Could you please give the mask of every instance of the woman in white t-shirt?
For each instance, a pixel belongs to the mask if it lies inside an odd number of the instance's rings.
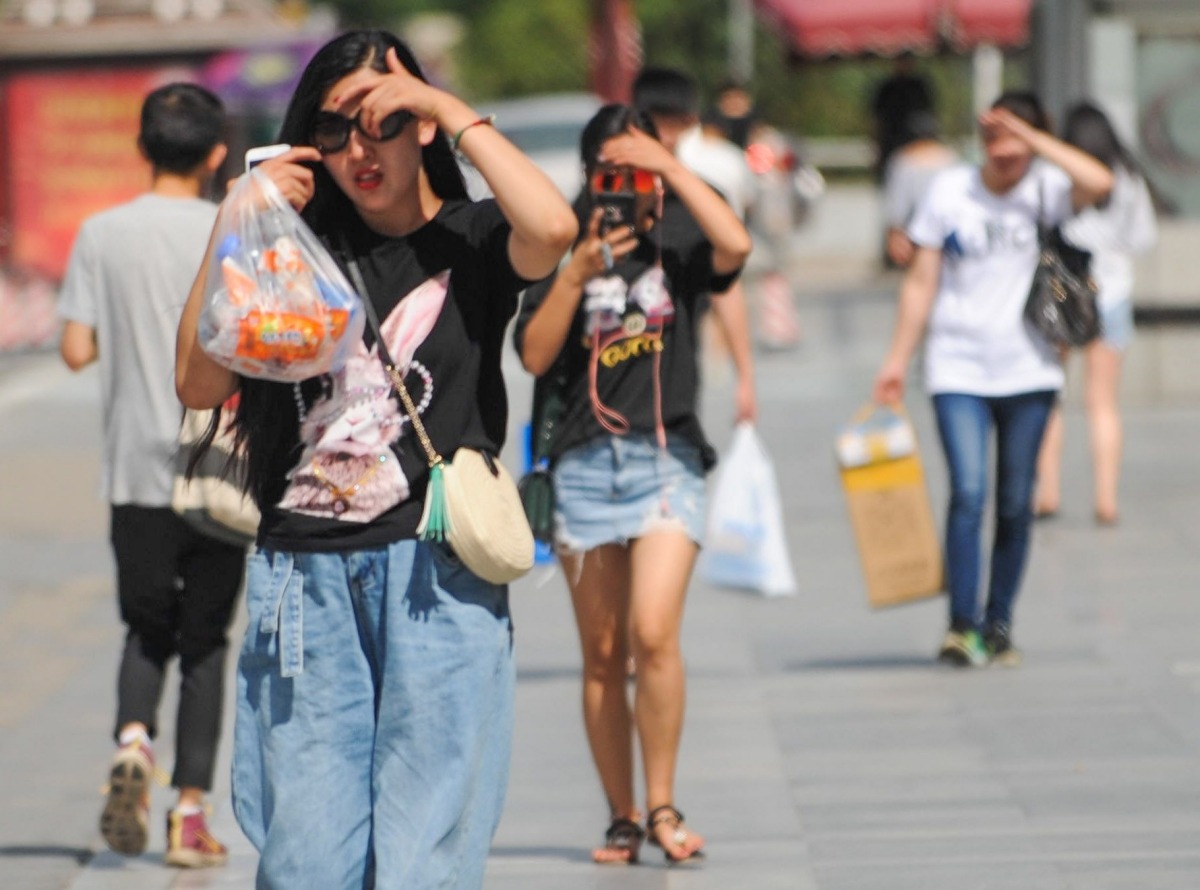
[[[1096,282],[1104,335],[1084,348],[1085,372],[1085,403],[1091,441],[1094,515],[1098,524],[1113,525],[1118,517],[1118,486],[1122,440],[1122,431],[1118,403],[1118,388],[1123,356],[1133,335],[1133,276],[1134,256],[1149,249],[1158,237],[1155,213],[1148,187],[1131,154],[1121,143],[1105,114],[1091,103],[1081,103],[1068,111],[1063,139],[1101,160],[1113,172],[1114,184],[1108,199],[1083,211],[1063,227],[1067,240],[1092,252],[1092,272]],[[1059,510],[1063,423],[1057,408],[1050,417],[1039,458],[1035,509],[1038,516],[1051,516]]]
[[[925,335],[925,384],[930,392],[949,472],[951,493],[946,530],[947,581],[950,594],[950,625],[938,658],[958,665],[1013,664],[1020,660],[1011,639],[1012,612],[1027,557],[1036,459],[1047,419],[1064,378],[1057,352],[1024,325],[1023,309],[1038,260],[1037,219],[1054,225],[1109,194],[1113,176],[1100,161],[1050,135],[1042,105],[1032,93],[1008,92],[978,119],[986,156],[983,165],[954,167],[937,176],[909,225],[907,234],[918,249],[901,285],[898,316],[890,349],[876,377],[873,398],[882,405],[902,400],[908,363]],[[983,512],[987,496],[989,439],[996,431],[996,517],[986,605],[981,614],[978,598]]]

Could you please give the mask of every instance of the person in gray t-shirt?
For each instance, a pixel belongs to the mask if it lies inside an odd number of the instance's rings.
[[[149,93],[143,105],[138,146],[153,168],[149,192],[86,220],[77,235],[60,295],[59,314],[66,320],[59,349],[72,371],[99,362],[104,423],[102,492],[111,505],[111,539],[116,562],[119,606],[127,632],[118,680],[116,738],[119,746],[110,769],[110,787],[100,827],[108,846],[120,853],[139,856],[147,845],[150,778],[155,770],[152,747],[167,661],[178,655],[181,675],[173,785],[179,789],[178,805],[168,814],[166,863],[191,867],[224,864],[227,850],[206,830],[203,796],[211,789],[220,724],[228,625],[242,580],[244,549],[201,535],[171,509],[174,457],[183,409],[174,391],[175,334],[182,308],[203,257],[217,207],[202,197],[226,157],[224,110],[216,96],[193,84],[171,84]]]

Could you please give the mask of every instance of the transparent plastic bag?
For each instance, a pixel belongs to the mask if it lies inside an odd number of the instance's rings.
[[[352,346],[362,338],[365,320],[362,302],[331,256],[266,174],[256,169],[238,179],[222,205],[198,330],[200,347],[218,363],[244,376],[284,382],[300,381],[342,368]]]

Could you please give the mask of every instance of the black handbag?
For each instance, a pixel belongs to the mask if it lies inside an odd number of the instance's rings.
[[[531,436],[532,469],[519,480],[518,487],[525,513],[535,540],[544,543],[552,543],[554,534],[555,493],[550,464],[550,453],[563,407],[564,374],[557,364],[550,372],[535,381],[532,413]]]
[[[1101,335],[1101,322],[1097,300],[1097,287],[1090,273],[1092,253],[1066,241],[1059,226],[1048,227],[1043,220],[1040,191],[1038,228],[1039,260],[1024,310],[1025,321],[1048,342],[1058,348],[1081,347]]]

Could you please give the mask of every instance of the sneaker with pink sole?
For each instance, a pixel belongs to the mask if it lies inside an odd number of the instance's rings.
[[[165,855],[165,864],[173,866],[187,868],[200,868],[226,865],[228,855],[227,848],[213,837],[208,829],[204,812],[182,814],[172,809],[167,816],[167,851]]]

